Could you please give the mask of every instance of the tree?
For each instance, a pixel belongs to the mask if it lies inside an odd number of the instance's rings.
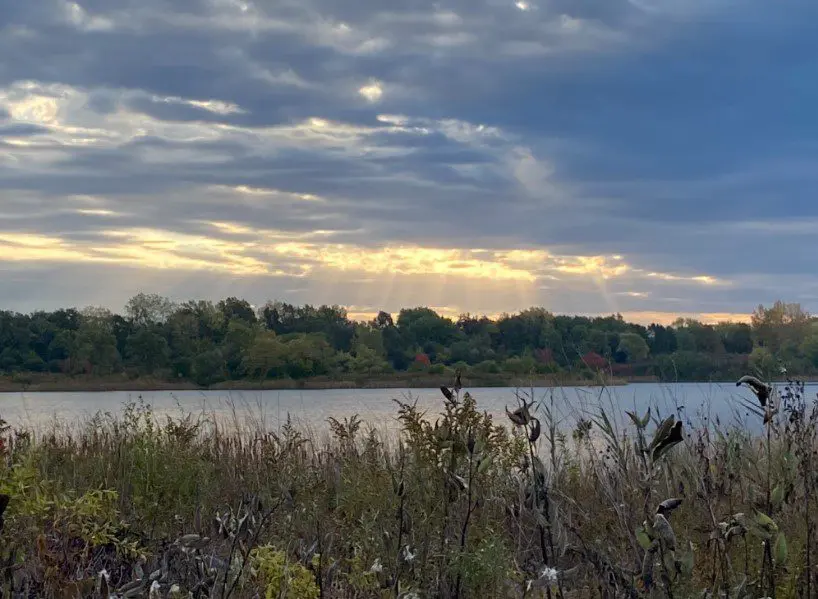
[[[457,337],[457,329],[455,325],[450,319],[442,317],[429,308],[421,307],[422,308],[404,309],[400,311],[397,322],[397,327],[408,341],[423,348],[428,344],[435,344],[448,345]]]
[[[657,324],[651,324],[648,328],[648,343],[651,355],[656,355],[672,353],[676,351],[678,347],[676,333],[673,328],[664,326]]]
[[[372,323],[373,328],[381,330],[394,326],[393,320],[391,314],[383,311],[379,311]]]
[[[679,349],[702,352],[703,353],[724,353],[724,347],[720,335],[713,326],[704,324],[694,319],[678,319],[675,323],[678,345]]]
[[[497,328],[499,335],[499,343],[504,350],[514,355],[521,355],[527,348],[536,349],[551,347],[553,349],[561,348],[563,344],[557,329],[555,317],[548,311],[538,308],[533,308],[514,315],[504,315],[497,322]],[[566,333],[570,330],[567,326]]]
[[[164,323],[170,316],[173,312],[175,308],[174,304],[167,298],[157,294],[152,294],[138,293],[127,302],[125,309],[126,316],[135,326],[146,326],[152,324]]]
[[[716,325],[716,329],[721,339],[724,349],[727,353],[738,354],[748,354],[752,351],[753,347],[752,329],[749,325],[744,323],[725,322]]]
[[[389,371],[389,365],[380,353],[365,345],[357,345],[354,349],[349,367],[353,372],[363,374],[379,374]]]
[[[222,354],[219,349],[211,349],[198,354],[194,359],[192,365],[192,375],[195,382],[200,385],[205,386],[209,386],[222,381],[225,379],[225,362]]]
[[[365,347],[373,351],[376,356],[383,358],[386,354],[383,337],[383,333],[381,329],[370,325],[359,324],[354,327],[354,332],[351,349],[354,354]]]
[[[287,349],[281,341],[273,331],[265,331],[256,335],[251,345],[244,350],[242,357],[242,363],[244,372],[255,378],[263,378],[274,377],[283,375],[286,364],[285,356]]]
[[[251,304],[245,300],[241,300],[234,297],[229,297],[219,302],[217,308],[222,314],[224,321],[229,323],[235,320],[242,321],[249,325],[255,325],[258,320],[255,310]]]
[[[643,361],[648,357],[649,349],[647,342],[639,335],[635,333],[622,333],[620,336],[620,341],[617,352],[625,354],[628,363]]]
[[[594,352],[588,352],[581,357],[581,364],[592,370],[602,370],[608,368],[608,361],[602,356]]]
[[[151,327],[141,327],[128,337],[125,344],[125,356],[129,364],[144,374],[152,374],[156,369],[167,366],[170,356],[170,349],[166,339],[158,333],[156,329]]]
[[[760,304],[754,312],[751,319],[753,331],[758,344],[774,353],[781,349],[782,345],[787,341],[799,346],[803,341],[809,329],[810,315],[797,303],[788,303],[778,300],[769,309]]]
[[[109,374],[118,369],[121,360],[112,327],[112,316],[109,310],[97,308],[83,309],[81,323],[73,339],[70,355],[73,371],[102,375]]]
[[[800,352],[809,362],[813,367],[818,367],[818,332],[813,332],[805,338],[800,347]]]
[[[221,347],[227,371],[231,378],[240,378],[244,372],[242,368],[243,358],[244,352],[246,348],[250,347],[257,333],[257,329],[254,324],[250,322],[243,317],[235,317],[228,322],[224,339]]]
[[[777,361],[771,351],[765,347],[760,346],[753,349],[749,357],[749,365],[753,372],[758,374],[765,379],[772,375],[776,372]]]

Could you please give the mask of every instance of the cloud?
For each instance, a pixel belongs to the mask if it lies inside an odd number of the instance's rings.
[[[137,286],[174,295],[218,295],[221,280],[261,301],[272,295],[295,301],[346,303],[361,312],[418,304],[495,314],[537,303],[558,311],[651,314],[741,314],[786,292],[812,306],[816,298],[810,223],[818,219],[818,207],[809,194],[815,182],[815,128],[809,118],[816,96],[810,63],[796,58],[814,43],[806,25],[817,10],[799,2],[791,15],[780,15],[756,0],[741,5],[719,0],[676,1],[500,2],[496,0],[406,3],[256,2],[249,0],[46,0],[37,4],[1,0],[0,53],[0,261],[16,284],[0,293],[0,304],[26,310],[35,305],[96,302],[118,307]],[[116,272],[128,272],[129,284],[117,283]]]

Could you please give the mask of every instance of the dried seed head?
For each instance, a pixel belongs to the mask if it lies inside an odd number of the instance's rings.
[[[657,514],[654,520],[653,527],[658,539],[660,539],[667,549],[675,551],[676,547],[676,536],[671,526],[663,514]]]
[[[657,514],[661,514],[667,517],[669,516],[671,512],[678,508],[682,503],[683,500],[679,498],[670,498],[660,503],[657,509]]]
[[[531,427],[529,435],[529,442],[533,444],[537,442],[541,434],[541,424],[538,418],[534,418],[531,422]]]

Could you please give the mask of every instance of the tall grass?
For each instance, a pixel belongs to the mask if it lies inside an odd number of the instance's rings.
[[[358,417],[330,421],[328,434],[307,433],[289,422],[273,433],[260,420],[226,423],[200,415],[157,418],[145,404],[130,404],[121,417],[99,415],[78,428],[55,429],[43,434],[3,427],[0,493],[9,498],[0,535],[0,583],[3,597],[379,598],[586,597],[811,597],[816,592],[814,515],[818,481],[814,470],[818,409],[797,381],[775,391],[766,406],[746,405],[764,425],[763,435],[719,421],[693,424],[680,409],[673,415],[616,413],[616,402],[599,403],[594,413],[567,426],[556,419],[554,403],[522,392],[503,423],[478,410],[474,397],[458,388],[443,388],[439,411],[425,413],[408,400],[395,402],[401,433],[391,437],[367,428]]]

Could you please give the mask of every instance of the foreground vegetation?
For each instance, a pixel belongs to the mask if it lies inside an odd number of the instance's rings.
[[[723,422],[696,422],[682,415],[628,414],[625,419],[601,407],[567,424],[555,421],[552,397],[533,401],[522,393],[503,423],[494,422],[458,384],[443,388],[439,413],[422,414],[412,403],[397,402],[400,436],[383,438],[356,419],[330,420],[327,435],[308,435],[289,424],[276,431],[244,428],[189,415],[159,421],[145,405],[130,405],[121,419],[99,414],[80,430],[53,430],[41,435],[3,427],[0,496],[0,585],[3,597],[381,598],[558,597],[811,597],[816,591],[814,515],[818,494],[815,466],[818,402],[806,397],[801,383],[791,382],[774,390],[751,378],[742,411],[758,419],[757,433]]]
[[[450,379],[456,369],[485,385],[507,385],[532,378],[557,383],[597,380],[602,372],[606,379],[682,381],[731,380],[750,370],[774,374],[779,361],[786,361],[792,371],[804,376],[818,375],[818,322],[797,305],[780,303],[756,309],[751,324],[734,323],[706,324],[692,320],[679,320],[670,327],[654,324],[647,327],[625,321],[620,315],[596,318],[555,315],[539,307],[494,319],[464,315],[454,322],[427,308],[402,309],[396,319],[382,311],[370,322],[352,322],[344,309],[336,306],[295,306],[278,302],[256,309],[246,301],[231,297],[217,303],[193,301],[177,305],[159,296],[141,294],[130,300],[122,316],[99,308],[71,309],[25,314],[0,312],[0,384],[7,388],[36,387],[59,378],[52,388],[69,389],[84,381],[90,391],[102,381],[118,381],[118,388],[235,386],[237,382],[262,388],[266,386],[289,387],[308,380],[313,386],[360,385],[376,380],[402,386],[405,381]]]

